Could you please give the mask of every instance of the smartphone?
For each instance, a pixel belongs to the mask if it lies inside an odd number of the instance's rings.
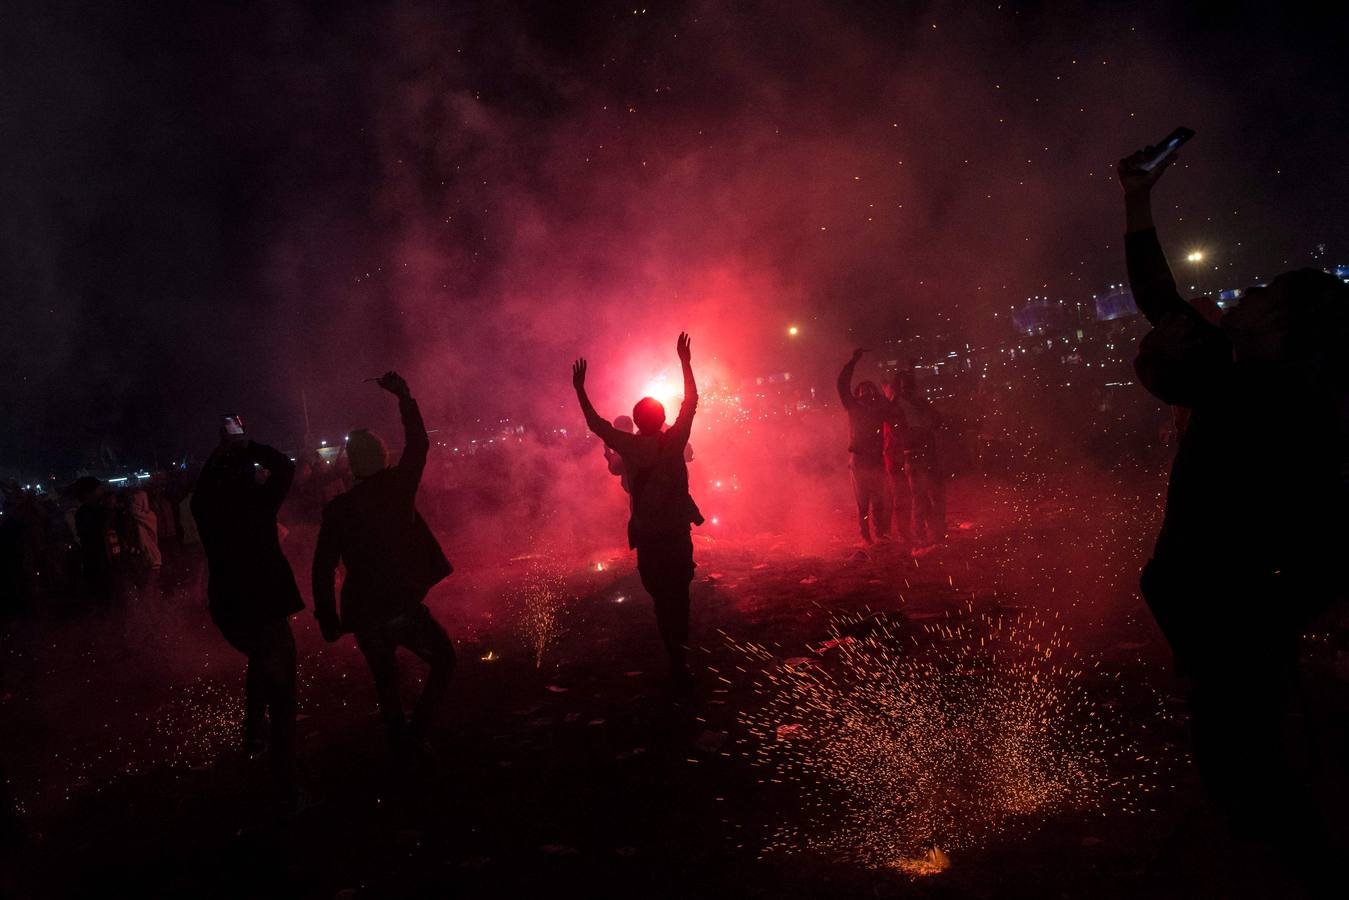
[[[1183,126],[1177,128],[1158,144],[1145,149],[1154,151],[1137,165],[1142,171],[1150,172],[1173,152],[1183,145],[1195,136],[1196,132],[1192,129]]]
[[[241,437],[245,435],[244,425],[240,416],[236,415],[227,415],[223,418],[222,427],[223,433],[231,437]]]

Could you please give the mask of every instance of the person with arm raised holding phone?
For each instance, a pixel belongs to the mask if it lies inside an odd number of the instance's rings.
[[[289,562],[281,550],[276,517],[292,482],[295,468],[289,457],[274,448],[249,439],[238,416],[226,416],[220,430],[221,442],[205,463],[193,493],[190,506],[207,559],[209,615],[229,643],[247,657],[244,729],[245,748],[251,756],[267,751],[275,784],[283,803],[296,810],[307,801],[296,783],[294,750],[297,707],[296,648],[288,617],[304,608]]]
[[[1300,789],[1285,747],[1289,695],[1297,672],[1298,635],[1346,589],[1342,559],[1345,541],[1346,362],[1349,348],[1349,289],[1333,276],[1311,268],[1288,273],[1245,291],[1239,305],[1214,321],[1180,295],[1156,231],[1151,200],[1155,186],[1176,161],[1176,154],[1150,147],[1121,160],[1117,171],[1124,191],[1126,263],[1134,300],[1152,327],[1141,341],[1135,367],[1141,383],[1160,400],[1192,410],[1173,462],[1162,527],[1141,579],[1141,592],[1172,649],[1178,671],[1188,676],[1193,750],[1209,799],[1240,835],[1275,843],[1312,845],[1317,840],[1310,798]],[[1302,858],[1318,855],[1300,845]]]

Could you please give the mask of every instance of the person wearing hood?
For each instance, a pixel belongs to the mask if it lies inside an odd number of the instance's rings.
[[[312,571],[315,614],[325,640],[334,643],[346,632],[352,633],[373,674],[380,711],[393,749],[427,760],[432,752],[426,737],[447,691],[457,659],[451,638],[423,603],[429,590],[453,571],[438,542],[416,507],[416,498],[431,444],[418,407],[404,378],[391,370],[377,380],[380,387],[397,397],[404,431],[404,449],[397,465],[389,466],[386,446],[378,436],[364,429],[350,433],[345,448],[355,486],[325,504]],[[396,652],[401,645],[428,663],[429,673],[409,722],[401,701]],[[339,612],[335,590],[335,571],[340,563],[346,567]]]
[[[1344,596],[1346,399],[1349,382],[1349,289],[1334,276],[1312,269],[1295,270],[1246,291],[1240,303],[1215,323],[1180,296],[1154,227],[1150,196],[1155,184],[1176,159],[1174,152],[1149,171],[1143,163],[1157,152],[1150,148],[1119,162],[1126,209],[1125,256],[1134,299],[1151,326],[1140,345],[1135,367],[1141,383],[1163,402],[1192,410],[1172,464],[1162,527],[1141,578],[1141,592],[1173,652],[1177,670],[1188,677],[1193,755],[1211,802],[1241,837],[1296,845],[1300,857],[1316,857],[1313,803],[1300,788],[1284,746],[1288,731],[1288,702],[1298,671],[1298,637],[1311,621]]]
[[[294,751],[297,707],[296,648],[288,617],[304,608],[289,562],[280,548],[276,517],[294,476],[294,463],[281,451],[248,439],[238,416],[227,416],[221,430],[221,441],[204,465],[189,503],[208,562],[208,605],[212,619],[229,644],[246,656],[244,739],[246,751],[252,756],[266,751],[281,802],[294,809],[304,802],[296,782]]]

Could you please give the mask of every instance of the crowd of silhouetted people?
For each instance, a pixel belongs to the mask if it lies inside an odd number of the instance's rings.
[[[1243,837],[1320,852],[1327,838],[1309,790],[1288,750],[1289,708],[1298,693],[1298,637],[1344,597],[1349,429],[1349,288],[1328,273],[1304,268],[1248,290],[1239,306],[1225,314],[1179,295],[1152,221],[1150,192],[1175,155],[1148,169],[1137,154],[1119,164],[1127,214],[1126,263],[1135,299],[1150,328],[1140,345],[1135,368],[1143,387],[1174,408],[1179,442],[1168,489],[1164,524],[1141,580],[1142,593],[1188,682],[1194,757],[1213,804]],[[281,509],[319,530],[310,573],[315,617],[326,641],[351,634],[369,666],[391,747],[422,762],[432,759],[427,732],[447,693],[456,662],[453,641],[424,604],[428,591],[453,570],[417,503],[431,442],[407,382],[391,371],[377,382],[397,399],[404,430],[403,455],[392,465],[382,439],[366,430],[351,433],[335,467],[324,460],[296,460],[251,438],[238,417],[225,417],[219,445],[198,473],[178,471],[119,488],[87,476],[58,492],[5,487],[0,560],[8,614],[47,592],[77,593],[97,608],[149,602],[164,593],[167,573],[206,569],[209,612],[220,633],[246,660],[244,743],[249,752],[268,754],[281,803],[292,813],[310,802],[295,774],[296,648],[288,619],[305,606],[282,544]],[[675,694],[687,694],[692,681],[686,661],[695,560],[691,529],[705,521],[689,487],[690,436],[699,401],[687,334],[675,344],[684,379],[684,399],[672,424],[658,400],[644,396],[628,415],[612,421],[596,412],[586,392],[587,360],[577,359],[571,375],[582,413],[629,499],[626,538],[653,609]],[[893,538],[918,547],[947,541],[946,467],[937,439],[944,419],[916,387],[913,370],[901,368],[886,384],[854,379],[865,350],[857,349],[838,375],[837,392],[848,422],[848,450],[859,537],[868,544]],[[429,666],[423,693],[409,716],[399,698],[396,650],[408,648]]]

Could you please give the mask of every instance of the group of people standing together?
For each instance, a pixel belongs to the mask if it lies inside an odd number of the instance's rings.
[[[916,546],[940,543],[947,539],[944,478],[939,465],[936,435],[942,419],[929,402],[917,392],[913,369],[900,369],[883,391],[874,381],[865,380],[852,387],[856,366],[867,350],[858,348],[838,376],[838,394],[849,419],[851,470],[861,538],[867,544],[889,538],[892,525],[899,539]]]
[[[377,380],[380,386],[397,397],[406,441],[398,464],[389,466],[387,449],[378,436],[362,429],[349,435],[346,449],[355,486],[325,504],[312,573],[315,614],[324,638],[331,643],[352,632],[372,672],[383,718],[395,750],[421,761],[431,756],[426,733],[456,665],[450,637],[423,604],[429,590],[452,570],[430,529],[415,508],[415,500],[430,445],[419,409],[405,380],[391,371]],[[221,442],[204,466],[190,505],[207,558],[209,614],[228,642],[247,657],[244,740],[249,753],[267,753],[280,803],[292,812],[308,804],[308,795],[299,788],[295,765],[295,730],[297,707],[296,648],[288,617],[304,608],[291,567],[280,546],[276,517],[295,478],[296,464],[282,452],[249,439],[238,416],[228,416],[221,428]],[[400,702],[395,650],[407,646],[431,667],[421,698],[409,721]],[[340,561],[346,567],[339,610],[334,575]]]

